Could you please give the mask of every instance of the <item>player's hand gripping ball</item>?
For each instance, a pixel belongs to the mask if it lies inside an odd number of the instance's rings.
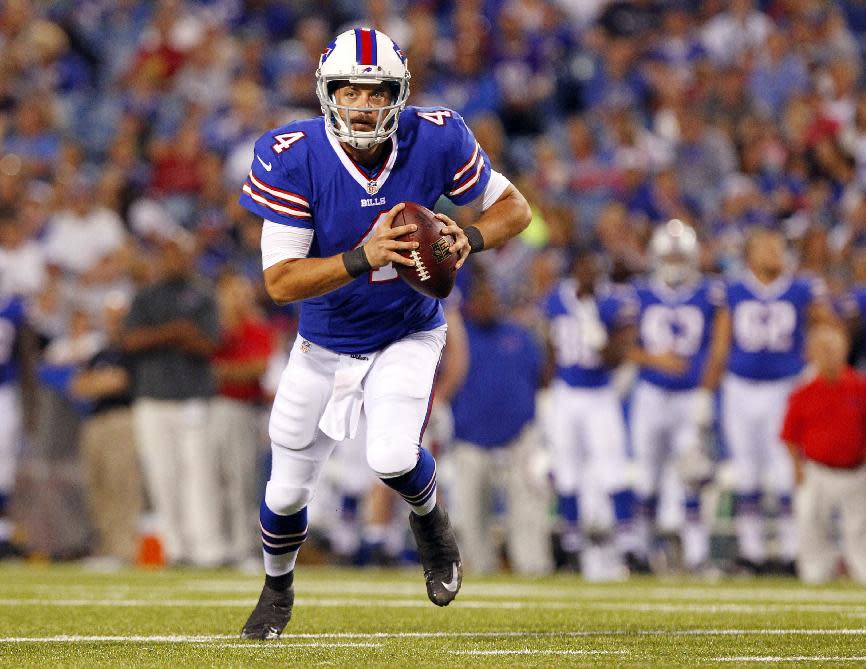
[[[447,223],[439,219],[429,209],[412,202],[406,202],[404,209],[397,214],[393,223],[393,227],[416,224],[418,229],[396,239],[402,242],[419,242],[419,248],[410,250],[397,250],[401,255],[415,261],[415,266],[394,265],[400,277],[416,290],[428,296],[441,299],[447,297],[453,288],[460,254],[449,250],[456,240],[449,234],[441,234],[441,230],[447,227]]]

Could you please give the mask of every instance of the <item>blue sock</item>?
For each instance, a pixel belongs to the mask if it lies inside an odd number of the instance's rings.
[[[611,494],[611,500],[613,504],[614,514],[618,525],[629,524],[634,518],[635,508],[635,497],[632,490],[626,489]]]
[[[436,463],[432,455],[425,448],[419,448],[418,460],[414,468],[408,472],[397,477],[381,478],[382,482],[400,494],[409,504],[417,515],[427,515],[436,505]]]
[[[572,494],[568,495],[558,495],[558,514],[566,523],[570,527],[577,527],[579,520],[579,505],[577,495]]]
[[[687,521],[692,522],[700,521],[701,517],[700,510],[700,498],[696,495],[687,495],[685,499],[685,516]]]
[[[357,496],[343,495],[341,501],[341,515],[344,520],[352,520],[356,518],[358,514],[359,500]]]
[[[759,513],[760,510],[761,492],[749,492],[747,493],[737,493],[734,497],[734,511],[735,515],[739,516]]]
[[[271,555],[285,555],[297,551],[306,538],[307,530],[307,507],[303,508],[297,512],[289,515],[280,515],[271,511],[263,500],[260,509],[260,515],[261,533],[264,551]]]

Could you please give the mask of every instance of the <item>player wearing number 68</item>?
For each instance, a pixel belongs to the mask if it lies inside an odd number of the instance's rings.
[[[417,249],[417,242],[398,239],[416,226],[393,224],[405,201],[433,208],[443,194],[455,204],[473,206],[482,212],[476,223],[464,231],[442,214],[442,234],[454,237],[447,252],[459,255],[458,268],[469,253],[500,245],[527,226],[531,215],[525,199],[507,179],[493,170],[486,154],[456,111],[406,106],[411,79],[404,54],[390,38],[377,30],[356,29],[342,33],[322,52],[315,83],[324,116],[293,122],[265,133],[255,144],[249,175],[242,188],[241,204],[263,220],[262,243],[264,279],[269,295],[278,303],[301,302],[299,334],[277,392],[270,422],[273,464],[260,514],[266,577],[260,601],[241,633],[246,638],[276,638],[289,620],[293,596],[292,583],[295,558],[306,533],[306,509],[325,461],[337,442],[361,435],[369,466],[388,485],[402,494],[412,509],[410,520],[419,548],[430,599],[442,606],[457,596],[462,572],[459,552],[445,512],[436,503],[434,458],[419,446],[426,420],[434,374],[444,343],[446,323],[439,301],[416,291],[396,275],[395,264],[412,266],[414,261],[397,252]]]
[[[797,553],[797,540],[792,512],[793,468],[785,446],[779,436],[787,399],[804,366],[804,344],[807,327],[814,322],[836,320],[826,298],[823,282],[816,277],[794,274],[787,257],[785,242],[780,232],[759,228],[748,238],[745,248],[745,269],[742,276],[728,284],[726,303],[731,315],[728,337],[730,346],[727,374],[722,384],[721,421],[735,476],[735,509],[739,554],[742,565],[751,571],[762,571],[769,558],[766,546],[762,496],[765,492],[776,499],[778,561],[789,571]]]

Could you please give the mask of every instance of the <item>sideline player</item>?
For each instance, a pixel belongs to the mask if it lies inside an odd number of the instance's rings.
[[[620,400],[611,382],[611,373],[623,360],[633,341],[635,306],[630,294],[603,282],[601,257],[591,250],[581,249],[573,260],[571,277],[562,281],[547,298],[545,310],[549,321],[549,339],[556,368],[549,429],[552,455],[556,464],[553,475],[560,517],[564,527],[562,542],[571,562],[584,549],[580,528],[580,492],[590,487],[597,488],[609,496],[617,526],[617,549],[622,554],[629,552],[630,524],[633,517],[633,496],[626,477],[626,433]],[[588,553],[583,554],[583,567],[586,576]],[[607,544],[609,537],[604,536],[601,544]]]
[[[649,551],[650,525],[656,521],[659,490],[665,468],[672,462],[685,491],[685,521],[681,533],[684,565],[691,570],[701,567],[709,559],[709,535],[700,513],[700,479],[709,476],[709,459],[702,446],[711,427],[713,415],[713,395],[724,369],[727,341],[720,333],[726,332],[729,314],[725,306],[724,286],[721,282],[702,277],[699,270],[699,244],[694,230],[676,218],[656,229],[650,242],[653,274],[634,283],[639,304],[638,344],[629,357],[640,366],[631,406],[631,435],[637,469],[636,490],[640,512],[636,522],[641,551]],[[688,463],[696,463],[691,469],[704,471],[686,471]]]
[[[398,278],[393,263],[413,265],[396,251],[417,248],[417,243],[396,241],[414,225],[391,227],[404,202],[415,201],[431,209],[442,194],[458,205],[474,204],[484,212],[475,224],[463,230],[441,213],[461,266],[468,254],[500,245],[529,225],[530,210],[523,196],[502,176],[491,169],[489,160],[458,114],[448,109],[406,107],[410,77],[404,54],[390,38],[376,30],[356,29],[342,33],[324,49],[317,72],[316,90],[325,117],[293,122],[267,132],[256,142],[251,171],[242,189],[241,204],[264,219],[262,238],[264,281],[270,297],[280,303],[302,301],[299,333],[279,385],[271,415],[272,469],[260,513],[266,579],[259,601],[243,629],[242,638],[271,639],[278,637],[292,616],[294,563],[307,531],[306,510],[324,464],[337,442],[356,436],[362,410],[366,418],[366,462],[384,483],[398,492],[411,506],[410,524],[417,542],[430,600],[442,607],[454,599],[460,587],[463,567],[448,516],[436,502],[436,461],[419,444],[426,420],[435,371],[445,340],[445,320],[440,302],[419,294]]]
[[[788,397],[804,366],[804,344],[807,327],[816,322],[834,322],[835,318],[827,301],[823,282],[812,276],[795,276],[787,265],[785,240],[780,232],[758,228],[747,240],[744,251],[746,268],[741,277],[730,282],[727,288],[727,302],[731,315],[729,332],[724,335],[731,341],[727,375],[722,384],[722,426],[735,473],[735,513],[740,565],[753,573],[763,572],[769,567],[762,507],[762,490],[775,496],[778,507],[776,529],[780,570],[792,574],[797,551],[797,540],[792,507],[794,476],[791,459],[779,436]]]

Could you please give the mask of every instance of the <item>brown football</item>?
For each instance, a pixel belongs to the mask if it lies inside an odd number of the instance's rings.
[[[454,285],[458,254],[448,251],[455,238],[451,235],[441,235],[440,230],[446,225],[434,216],[433,212],[421,205],[407,201],[403,210],[397,214],[392,225],[397,226],[417,224],[417,231],[398,237],[399,241],[419,241],[419,249],[398,251],[405,257],[416,260],[415,267],[394,264],[401,278],[416,290],[428,296],[441,299],[448,296]]]

